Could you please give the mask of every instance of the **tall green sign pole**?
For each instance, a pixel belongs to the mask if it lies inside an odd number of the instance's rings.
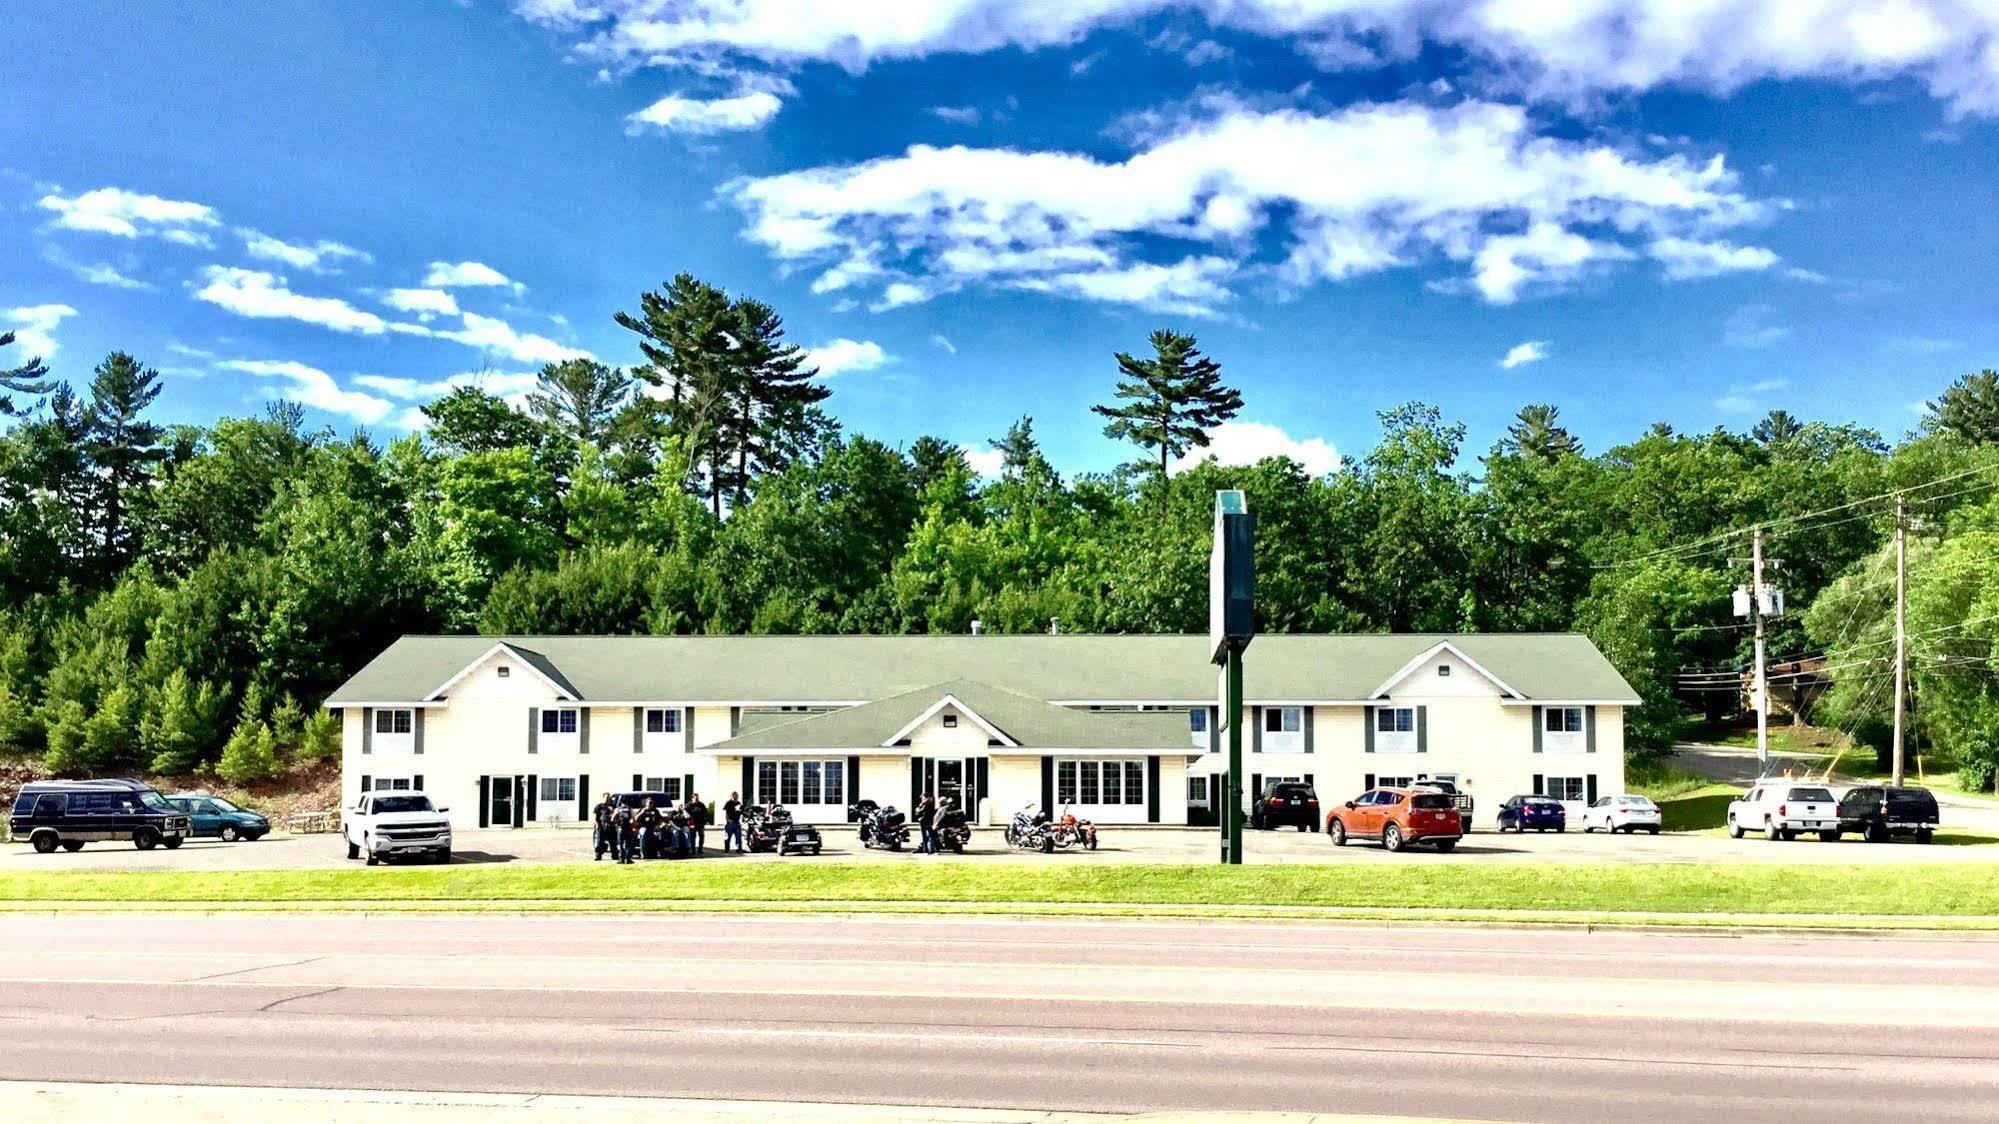
[[[1211,659],[1221,667],[1219,728],[1210,734],[1225,733],[1228,759],[1227,775],[1222,785],[1220,825],[1222,834],[1221,862],[1237,866],[1243,861],[1242,838],[1245,803],[1243,788],[1243,654],[1254,634],[1254,522],[1240,490],[1217,491],[1211,564],[1210,605]]]

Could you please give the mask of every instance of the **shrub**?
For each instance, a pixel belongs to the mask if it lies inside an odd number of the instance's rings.
[[[233,784],[243,785],[275,776],[280,771],[275,749],[275,739],[269,727],[260,721],[246,717],[239,723],[224,749],[216,770],[223,779]]]

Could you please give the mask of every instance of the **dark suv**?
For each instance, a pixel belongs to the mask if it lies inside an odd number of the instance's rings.
[[[191,818],[145,784],[135,780],[31,781],[20,790],[7,823],[14,837],[28,839],[38,853],[49,854],[59,846],[72,853],[90,842],[130,840],[141,851],[161,845],[173,850],[192,834]]]
[[[1862,786],[1847,790],[1838,803],[1838,834],[1858,833],[1870,842],[1885,842],[1895,835],[1913,835],[1919,843],[1930,843],[1940,823],[1939,806],[1933,794],[1922,787]]]
[[[1295,826],[1298,831],[1317,831],[1319,823],[1319,803],[1313,787],[1302,782],[1267,782],[1252,806],[1251,825],[1257,829],[1266,829],[1288,824]]]

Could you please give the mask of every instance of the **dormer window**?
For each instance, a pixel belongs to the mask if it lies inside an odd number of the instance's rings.
[[[496,667],[496,677],[504,679],[510,677],[510,667],[507,665],[500,665]]]
[[[958,715],[948,713],[942,716],[942,724],[944,728],[956,728],[958,724]]]
[[[1452,673],[1452,667],[1448,664],[1439,664],[1437,671],[1438,677],[1443,678],[1448,678]]]

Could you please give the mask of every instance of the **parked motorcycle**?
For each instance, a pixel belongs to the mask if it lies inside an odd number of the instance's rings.
[[[798,852],[820,853],[823,845],[819,832],[811,825],[796,823],[788,809],[775,804],[766,806],[753,805],[744,811],[744,849],[753,852],[776,852],[782,856]]]
[[[1037,850],[1045,853],[1054,851],[1054,845],[1049,817],[1032,804],[1014,814],[1006,828],[1005,837],[1008,847],[1014,851]]]
[[[971,838],[971,827],[968,816],[953,804],[947,802],[939,811],[934,827],[940,848],[949,850],[957,854],[963,854]]]
[[[865,847],[899,851],[909,840],[909,827],[905,815],[892,806],[881,806],[871,800],[862,800],[849,807],[857,821],[859,842]]]
[[[1076,817],[1073,812],[1065,811],[1064,815],[1050,826],[1050,834],[1054,846],[1063,849],[1078,845],[1093,851],[1097,849],[1098,841],[1097,829],[1092,821]]]

